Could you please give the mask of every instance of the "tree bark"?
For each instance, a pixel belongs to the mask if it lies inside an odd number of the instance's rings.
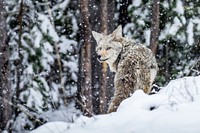
[[[91,41],[92,57],[92,75],[93,99],[93,110],[95,114],[105,113],[107,109],[109,99],[113,96],[113,73],[110,72],[105,63],[101,64],[97,59],[95,48],[96,48],[96,42],[93,37]],[[114,17],[115,1],[113,0],[108,1],[96,0],[90,0],[89,5],[91,5],[89,9],[90,15],[90,19],[92,30],[103,33],[107,34],[111,33],[114,29],[115,28]]]
[[[101,114],[105,114],[107,109],[106,110],[107,101],[107,97],[106,93],[107,87],[107,65],[104,61],[102,64],[102,80],[100,82],[100,98],[99,96],[100,100],[100,112]],[[103,0],[99,1],[101,2],[101,33],[106,34],[108,34],[108,0]]]
[[[8,123],[11,118],[11,107],[9,103],[11,100],[11,95],[10,97],[11,90],[10,86],[9,73],[9,48],[6,42],[7,38],[6,20],[6,15],[5,4],[4,6],[5,2],[6,1],[0,0],[0,21],[1,19],[0,26],[0,107],[0,132],[2,132],[2,130],[7,130],[7,129],[9,125]]]
[[[109,19],[108,24],[108,34],[112,33],[116,27],[115,24],[114,18],[115,12],[115,0],[109,0],[107,7],[108,9],[108,21]],[[114,92],[114,73],[110,71],[109,70],[108,68],[107,75],[107,93],[106,91],[107,99],[107,103],[106,110],[108,107],[108,105],[110,101],[113,96]]]
[[[102,78],[102,74],[101,72],[102,68],[101,64],[97,59],[96,50],[95,52],[96,46],[96,42],[93,37],[92,39],[91,37],[91,45],[92,63],[92,84],[93,106],[93,110],[95,114],[99,114],[100,110],[99,111],[100,105],[100,98],[99,100],[100,92],[100,83]],[[95,31],[100,31],[101,24],[100,23],[101,19],[100,17],[101,13],[100,2],[99,0],[90,0],[89,2],[91,6],[89,6],[90,19],[91,25],[91,29]]]
[[[98,61],[97,62],[96,50],[95,52],[96,43],[94,39],[95,38],[90,38],[91,40],[90,45],[91,43],[91,67],[92,75],[91,73],[92,79],[91,77],[92,85],[92,107],[93,111],[95,114],[104,113],[106,112],[107,108],[108,101],[113,94],[113,74],[103,68],[102,64]],[[99,32],[110,33],[114,30],[115,26],[114,25],[114,17],[115,1],[113,0],[106,3],[104,2],[106,1],[92,0],[88,0],[89,8],[88,6],[89,12],[88,19],[92,30]],[[81,81],[82,62],[83,56],[81,51],[84,48],[81,48],[79,59],[80,68],[79,71],[79,81]],[[80,92],[81,92],[82,84],[81,82],[78,82],[78,88],[77,99],[81,99],[82,95]],[[108,11],[103,11],[106,13],[101,13],[103,12],[102,10],[105,5]],[[82,28],[82,33],[79,35],[84,35],[84,31]],[[103,14],[107,14],[105,20]],[[101,5],[102,1],[105,4]],[[105,73],[103,74],[102,70],[103,71],[104,69]],[[80,105],[77,107],[82,108]],[[83,18],[80,22],[82,23]],[[82,47],[85,45],[83,43]],[[108,77],[110,78],[108,80],[107,76]],[[108,98],[109,99],[104,99],[104,98]],[[100,101],[104,101],[103,103]]]
[[[151,31],[150,44],[150,48],[155,55],[156,53],[156,52],[158,44],[159,27],[159,23],[160,19],[159,21],[160,6],[160,0],[154,0],[153,6],[152,9],[152,14],[151,27]]]
[[[81,28],[83,35],[81,36],[83,40],[82,42],[81,55],[79,59],[81,60],[79,66],[80,64],[80,73],[81,73],[80,81],[81,93],[80,91],[81,102],[82,102],[84,107],[82,107],[83,109],[83,111],[86,116],[90,116],[91,115],[93,111],[92,100],[92,87],[91,83],[92,79],[91,68],[91,26],[89,20],[89,10],[88,5],[89,7],[89,1],[87,0],[81,0],[80,3],[80,7],[81,21],[82,25]]]

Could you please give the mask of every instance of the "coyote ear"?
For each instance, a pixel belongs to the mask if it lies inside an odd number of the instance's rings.
[[[122,36],[122,26],[120,24],[113,32],[111,35],[113,38],[121,38]]]
[[[95,39],[97,43],[103,38],[103,35],[94,31],[92,31],[92,34]]]

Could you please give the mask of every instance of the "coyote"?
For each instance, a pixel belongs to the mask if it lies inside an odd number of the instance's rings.
[[[149,93],[150,91],[151,86],[156,76],[158,67],[156,61],[156,60],[151,50],[144,46],[132,40],[122,37],[122,29],[121,25],[117,27],[117,28],[112,34],[106,35],[101,34],[94,31],[92,31],[93,36],[95,39],[97,43],[96,51],[98,56],[97,56],[99,61],[101,62],[105,62],[108,64],[111,71],[115,72],[114,84],[115,88],[114,96],[112,99],[108,109],[108,113],[115,112],[117,109],[120,103],[125,99],[131,96],[136,90],[141,89],[146,93]]]

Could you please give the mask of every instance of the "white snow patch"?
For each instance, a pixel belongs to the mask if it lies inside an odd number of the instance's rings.
[[[137,24],[141,26],[145,26],[145,24],[144,20],[140,19],[138,19],[137,22]]]
[[[53,46],[48,42],[44,42],[43,44],[44,48],[47,52],[53,52]]]
[[[167,38],[169,31],[169,30],[171,26],[170,22],[169,24],[168,22],[165,26],[164,31],[163,29],[160,33],[159,40],[163,40],[163,39]]]
[[[128,25],[127,23],[123,29],[123,33],[125,33],[127,38],[131,38],[132,36],[131,30],[132,31],[134,28],[135,30],[135,24],[132,23],[128,23]]]
[[[169,30],[169,34],[173,35],[177,35],[176,34],[182,25],[182,24],[179,19],[178,17],[175,17],[173,21],[173,23]]]
[[[196,17],[193,19],[193,23],[197,24],[197,31],[200,32],[200,21],[199,17]]]
[[[59,86],[53,82],[51,84],[52,88],[51,86],[51,91],[49,93],[50,96],[52,101],[54,102],[58,102],[59,100]]]
[[[184,14],[184,9],[183,4],[181,0],[177,0],[176,3],[176,8],[173,10],[175,11],[179,14],[181,15]]]
[[[39,128],[36,130],[31,132],[34,133],[64,133],[68,128],[68,126],[66,122],[50,122],[46,124],[42,127],[44,128]]]
[[[46,68],[47,71],[51,71],[51,68],[49,64],[53,64],[54,63],[54,59],[52,55],[48,54],[47,52],[42,49],[42,56],[41,63],[44,68]]]
[[[180,18],[182,23],[185,25],[186,24],[186,20],[185,16],[181,16]]]
[[[63,2],[59,4],[59,8],[63,9],[64,11],[68,5],[70,1],[71,0],[64,0]]]
[[[98,115],[91,118],[86,117],[82,116],[78,119],[72,124],[62,122],[58,122],[48,123],[31,132],[32,133],[82,133],[145,133],[200,133],[200,127],[199,125],[200,121],[200,92],[200,76],[195,77],[187,77],[175,80],[172,81],[157,94],[151,95],[146,95],[143,91],[139,90],[134,93],[131,97],[123,101],[120,105],[117,111],[113,113],[104,115]]]
[[[164,1],[160,4],[162,4],[164,8],[169,8],[169,2],[168,1]]]
[[[70,40],[63,36],[61,36],[60,39],[59,48],[60,46],[59,52],[63,53],[72,52],[73,52],[73,46],[76,46],[77,44],[77,42],[73,40]]]
[[[34,46],[35,48],[39,48],[41,45],[40,45],[42,38],[43,35],[42,34],[38,28],[36,27],[38,26],[34,26],[31,32],[31,33],[37,35],[35,36],[34,37]]]
[[[67,122],[71,123],[72,122],[77,119],[77,115],[80,115],[81,113],[80,111],[75,108],[75,103],[71,103],[67,106],[62,106],[57,109],[48,111],[41,114],[40,116],[45,119],[49,121],[48,122],[58,121],[62,121],[66,123]]]
[[[52,38],[54,42],[58,42],[59,38],[58,34],[56,33],[58,32],[56,32],[54,27],[50,21],[47,17],[47,16],[44,15],[40,13],[38,13],[38,20],[40,20],[42,22],[40,27],[41,27],[43,33],[47,34]]]
[[[27,100],[27,105],[28,107],[32,107],[33,105],[33,101],[36,103],[34,104],[38,106],[35,106],[36,110],[40,113],[43,112],[41,108],[43,107],[43,103],[42,100],[43,102],[43,97],[39,90],[32,88],[28,89],[30,90],[29,93],[30,94]]]
[[[144,31],[145,41],[146,46],[149,46],[150,44],[150,36],[151,32],[150,29],[148,29]]]
[[[65,67],[68,67],[70,70],[69,69],[70,73],[73,72],[78,72],[78,70],[77,63],[73,61],[69,61],[67,62],[63,62]]]
[[[30,64],[24,69],[24,73],[29,75],[30,73],[30,75],[33,74],[34,74],[33,69],[33,68],[32,64]]]
[[[187,39],[189,45],[193,45],[194,43],[194,33],[193,29],[194,25],[191,20],[190,22],[189,20],[189,23],[187,27],[187,32],[186,30],[188,38]]]
[[[142,1],[140,0],[133,0],[132,3],[133,6],[135,7],[139,7],[141,5]]]

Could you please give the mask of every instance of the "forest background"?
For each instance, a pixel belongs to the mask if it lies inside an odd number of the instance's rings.
[[[0,103],[0,131],[19,133],[27,132],[49,121],[54,121],[50,118],[52,113],[62,111],[63,115],[69,122],[73,122],[73,118],[69,115],[64,115],[65,111],[73,110],[75,114],[81,113],[87,116],[102,114],[106,112],[109,101],[113,94],[114,89],[113,80],[113,74],[106,65],[98,62],[96,58],[95,48],[96,44],[91,34],[91,30],[108,34],[112,32],[118,25],[122,25],[123,29],[123,33],[126,37],[131,38],[149,47],[155,53],[159,67],[159,72],[155,82],[158,86],[165,86],[170,80],[186,76],[192,76],[199,75],[200,65],[199,59],[200,51],[200,0],[104,0],[7,0],[0,0],[0,15],[1,19],[0,28]],[[53,120],[59,120],[58,116]],[[79,113],[75,110],[80,109]]]

